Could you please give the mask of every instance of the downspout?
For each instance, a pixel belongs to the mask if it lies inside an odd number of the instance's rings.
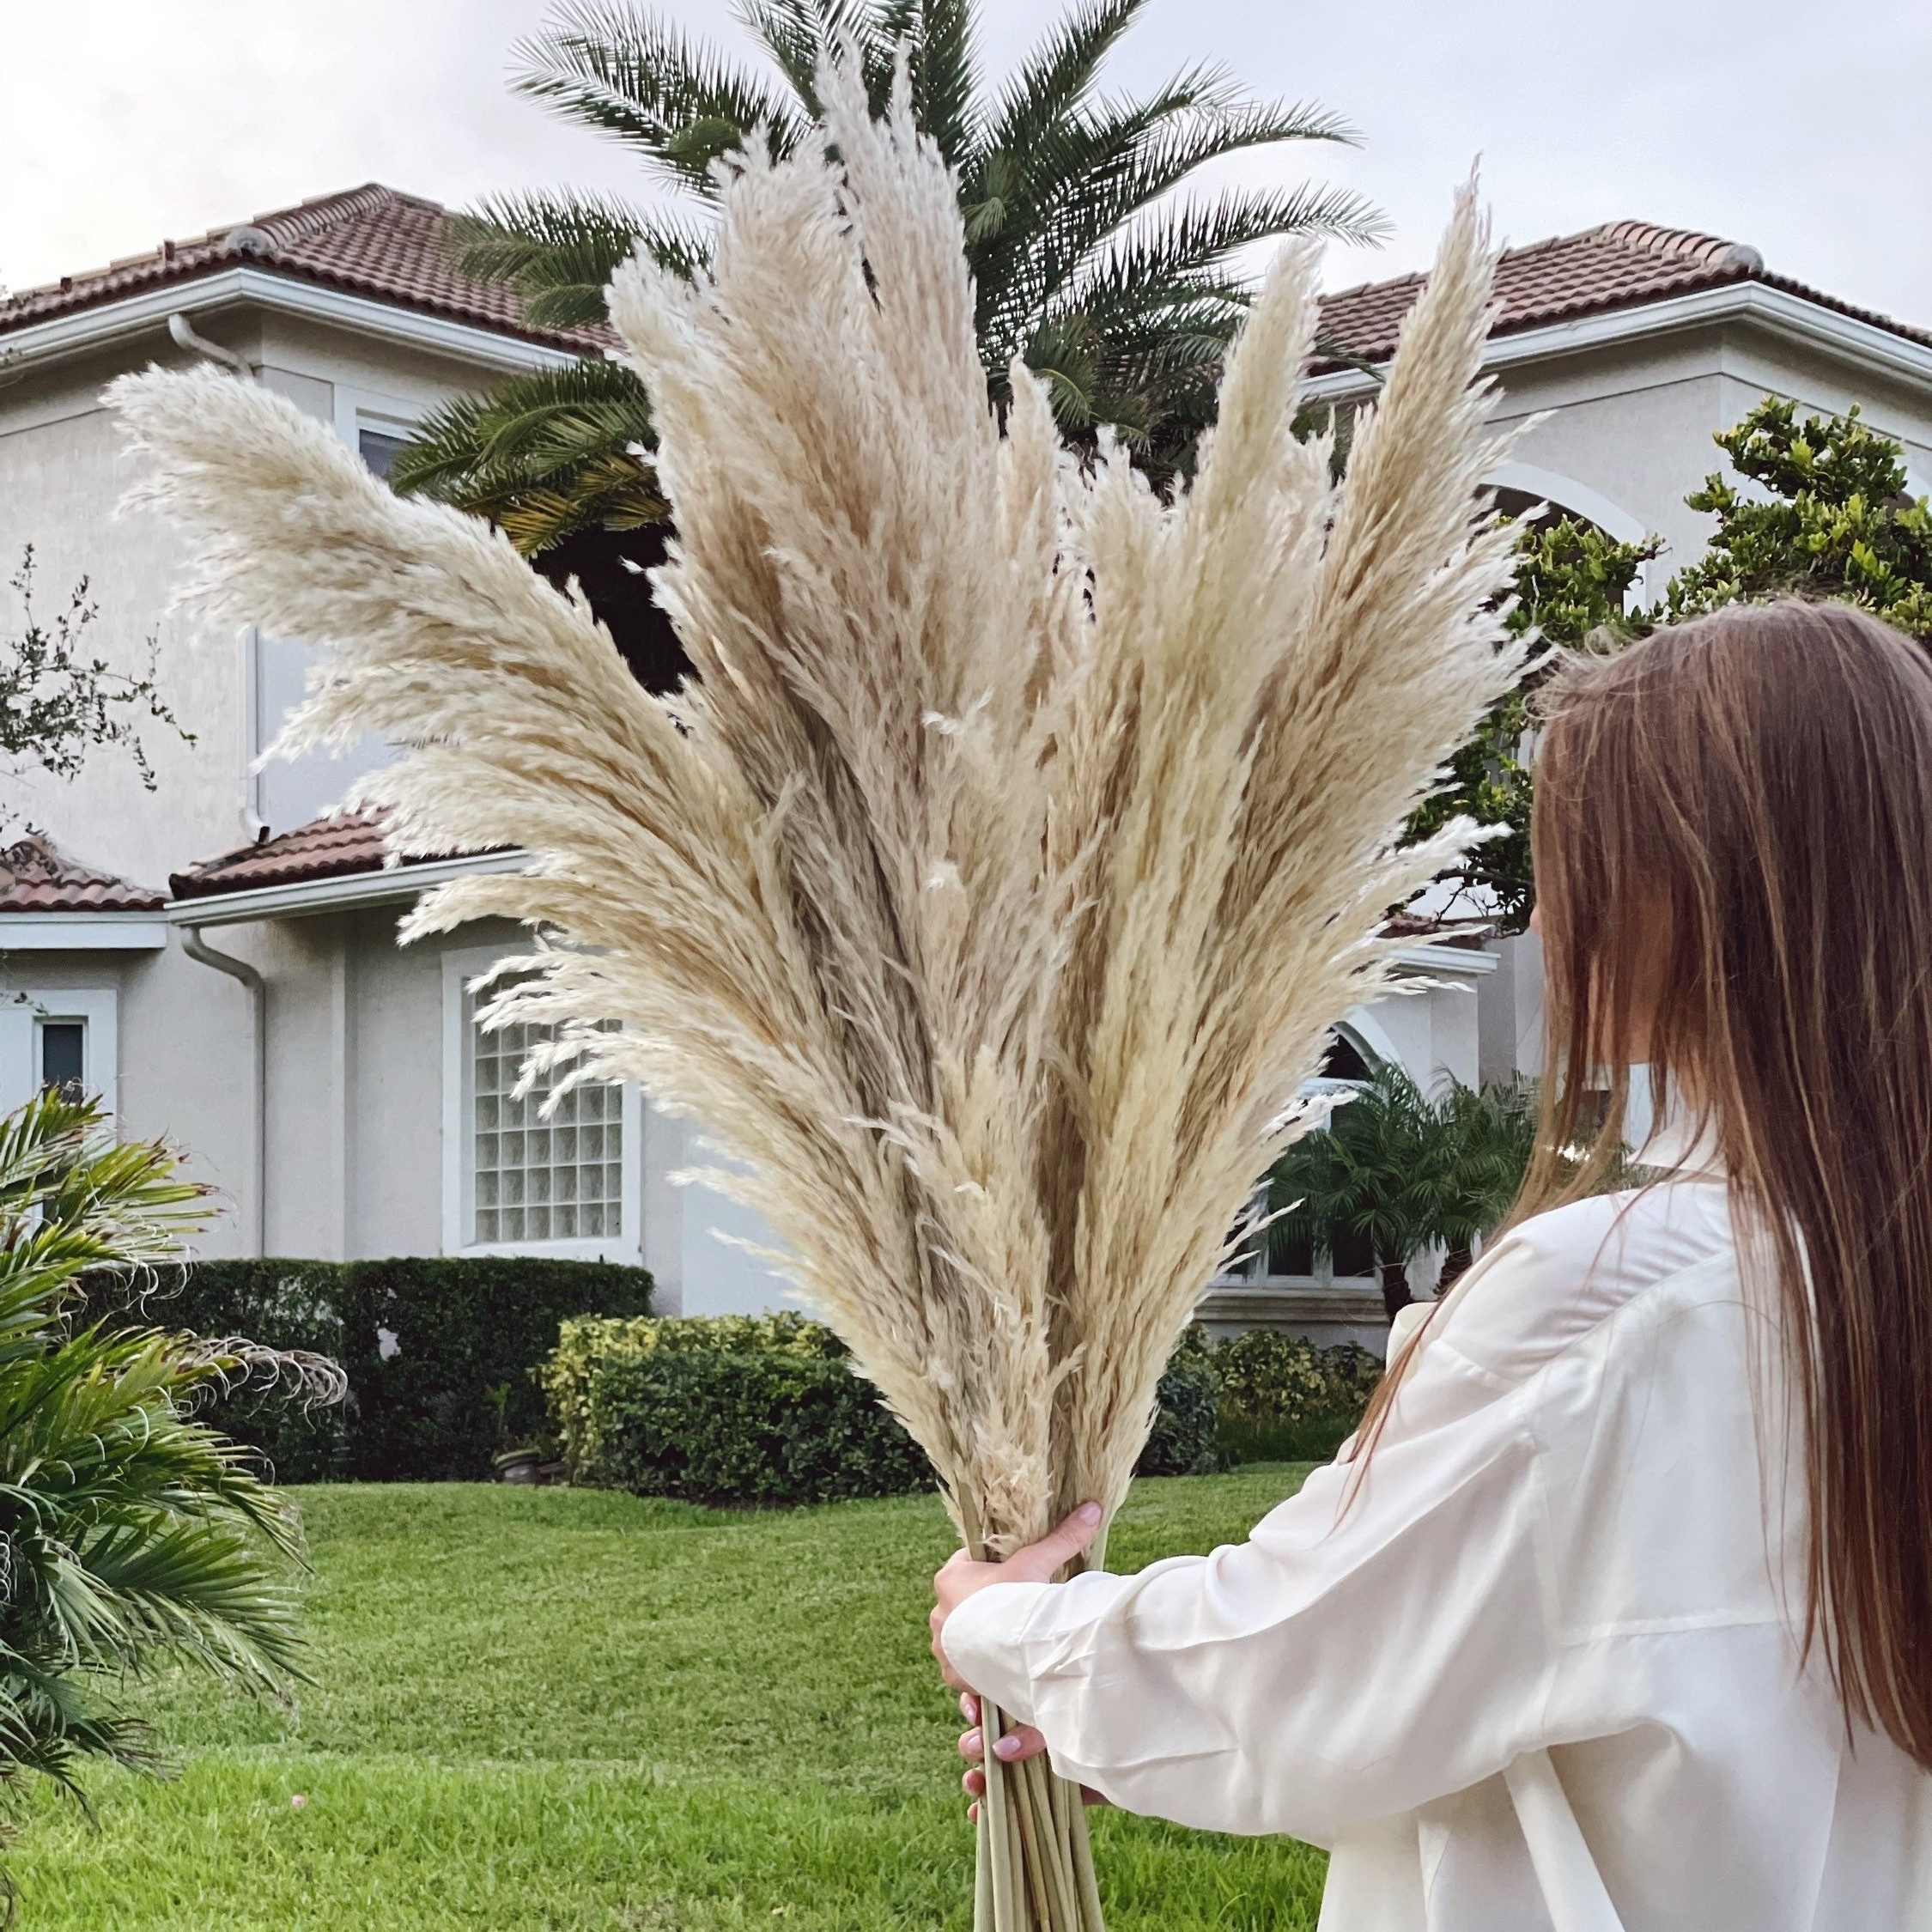
[[[255,764],[259,723],[259,635],[256,625],[245,626],[241,635],[245,717],[244,733],[243,817],[248,838],[258,841],[267,829],[260,811],[260,777]],[[254,371],[245,356],[198,333],[186,313],[175,311],[167,319],[169,335],[178,346],[232,368],[242,381],[254,380]]]
[[[253,1111],[252,1142],[252,1210],[250,1217],[253,1250],[258,1256],[266,1255],[266,986],[261,972],[246,961],[209,946],[203,939],[201,927],[184,924],[180,928],[184,951],[189,958],[240,981],[249,991],[252,1005]]]
[[[169,335],[179,346],[231,368],[244,380],[252,380],[252,369],[246,360],[239,353],[198,334],[185,313],[178,312],[169,314],[167,324]]]

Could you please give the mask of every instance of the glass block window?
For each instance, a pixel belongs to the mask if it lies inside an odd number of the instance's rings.
[[[520,1099],[512,1096],[530,1048],[552,1036],[550,1027],[519,1024],[486,1033],[476,1025],[472,1009],[469,1019],[472,1055],[472,1240],[480,1243],[613,1238],[622,1236],[623,1118],[621,1087],[603,1084],[583,1083],[564,1095],[548,1120],[540,1117],[551,1085],[541,1078]]]

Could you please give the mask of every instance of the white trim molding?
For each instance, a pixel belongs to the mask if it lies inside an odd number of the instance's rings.
[[[1605,347],[1624,345],[1697,327],[1737,321],[1749,321],[1788,341],[1876,370],[1923,389],[1932,386],[1932,346],[1760,281],[1743,280],[1689,294],[1492,337],[1485,346],[1482,368],[1490,372]],[[1376,392],[1377,380],[1353,368],[1313,376],[1303,386],[1304,400],[1337,402],[1364,398]]]
[[[154,951],[166,949],[170,933],[167,918],[161,913],[73,912],[0,914],[0,954],[24,951]]]
[[[201,927],[282,919],[404,902],[447,881],[474,875],[516,872],[527,869],[532,860],[527,852],[515,851],[395,865],[338,877],[179,899],[168,905],[166,916],[171,924]]]
[[[342,326],[368,335],[512,372],[563,366],[583,358],[571,351],[471,323],[257,267],[238,267],[197,277],[166,282],[115,301],[84,308],[0,334],[0,349],[10,374],[167,327],[169,315],[185,311],[199,320],[224,307],[249,305],[301,319]]]
[[[82,1084],[88,1092],[99,1096],[110,1121],[118,1110],[118,993],[112,987],[33,988],[0,993],[0,1111],[10,1112],[32,1097],[40,1086],[36,1060],[37,1029],[43,1021],[80,1021],[84,1024]]]
[[[1512,460],[1496,465],[1482,479],[1486,487],[1516,490],[1549,504],[1553,508],[1574,513],[1595,525],[1619,543],[1641,544],[1652,534],[1636,516],[1578,479],[1530,464]]]
[[[1497,971],[1499,959],[1494,952],[1438,943],[1425,943],[1395,951],[1392,956],[1398,966],[1431,974],[1446,974],[1479,977]],[[1360,1024],[1352,1013],[1349,1024],[1355,1025]]]

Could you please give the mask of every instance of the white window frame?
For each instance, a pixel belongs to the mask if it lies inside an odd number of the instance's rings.
[[[110,1125],[118,1112],[118,991],[111,987],[15,989],[0,993],[0,1112],[11,1112],[39,1091],[38,1030],[42,1021],[81,1021],[84,1025],[83,1091],[100,1098]]]
[[[538,1241],[480,1242],[469,1238],[473,1219],[474,1170],[471,1157],[474,1068],[467,993],[471,983],[507,955],[509,947],[451,949],[443,955],[442,1153],[443,1252],[449,1255],[526,1255],[638,1263],[641,1257],[643,1105],[635,1083],[622,1084],[620,1113],[623,1145],[620,1200],[621,1232],[617,1236],[564,1238]]]
[[[424,404],[388,394],[337,383],[334,385],[334,428],[338,438],[351,453],[360,457],[360,436],[364,428],[388,435],[412,436],[425,410]]]

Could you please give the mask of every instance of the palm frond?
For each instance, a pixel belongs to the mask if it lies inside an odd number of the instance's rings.
[[[917,125],[934,142],[949,166],[956,166],[975,147],[978,136],[978,83],[975,53],[973,0],[920,0],[917,33],[910,46],[913,109]]]
[[[507,283],[518,289],[526,321],[537,327],[574,328],[605,320],[605,288],[617,267],[641,246],[653,260],[683,276],[696,276],[708,262],[710,239],[702,228],[673,215],[639,210],[608,197],[569,191],[488,197],[474,211],[452,216],[445,230],[445,246],[457,270],[475,279]]]
[[[500,522],[528,556],[540,552],[580,528],[641,527],[664,520],[665,507],[648,452],[655,439],[648,399],[642,385],[629,368],[602,358],[513,377],[487,394],[454,398],[428,413],[393,461],[391,481],[398,494],[431,496]]]
[[[90,1267],[131,1273],[179,1256],[180,1238],[204,1219],[205,1188],[179,1177],[177,1156],[163,1144],[113,1143],[97,1103],[46,1093],[0,1122],[0,1788],[41,1775],[72,1787],[81,1759],[104,1755],[139,1769],[155,1765],[148,1729],[102,1704],[92,1689],[171,1658],[255,1691],[278,1691],[296,1671],[295,1601],[278,1571],[301,1548],[299,1524],[286,1503],[253,1473],[252,1455],[188,1417],[197,1391],[234,1358],[232,1347],[169,1334],[75,1325],[78,1283]]]
[[[915,30],[915,22],[899,15],[916,12],[917,0],[903,9],[882,9],[872,0],[736,0],[734,14],[772,57],[806,114],[816,119],[819,112],[816,80],[821,62],[841,38],[848,39],[859,53],[868,93],[876,111],[882,111],[889,96],[897,42]]]
[[[614,136],[637,149],[679,185],[707,201],[716,197],[711,164],[760,131],[775,156],[791,153],[808,125],[786,98],[658,16],[613,0],[572,0],[538,33],[515,44],[512,57],[519,65],[515,88],[570,119]]]
[[[1046,39],[1023,60],[1003,89],[988,121],[982,144],[987,153],[1026,154],[1043,135],[1083,108],[1090,98],[1100,66],[1120,39],[1151,3],[1151,0],[1088,0],[1054,24]]]
[[[1263,242],[1312,234],[1359,240],[1362,222],[1370,220],[1365,202],[1346,191],[1305,185],[1287,190],[1232,191],[1169,207],[1109,235],[1064,283],[1062,300],[1124,324],[1137,315],[1153,314],[1213,295],[1246,308],[1247,278],[1218,274],[1238,252]]]

